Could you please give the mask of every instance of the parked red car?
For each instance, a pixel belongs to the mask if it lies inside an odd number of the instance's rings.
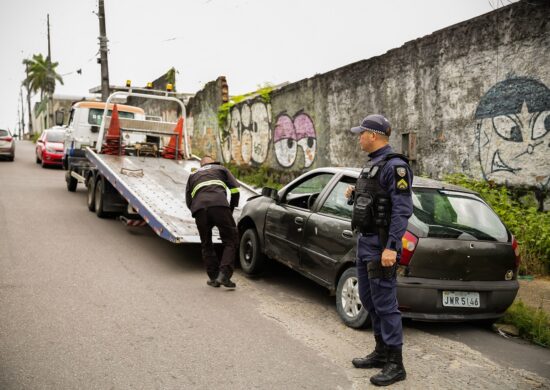
[[[42,167],[50,165],[55,165],[62,166],[62,161],[64,149],[64,142],[65,130],[62,128],[53,128],[45,130],[37,141],[36,146],[36,164],[41,163]]]

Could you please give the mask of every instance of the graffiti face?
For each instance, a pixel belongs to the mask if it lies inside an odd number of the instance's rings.
[[[228,120],[229,127],[226,131],[226,136],[222,140],[222,154],[225,162],[229,162],[232,158],[239,163],[254,163],[261,164],[266,160],[269,146],[270,136],[270,116],[269,118],[270,107],[262,102],[255,102],[251,104],[243,104],[232,108]]]
[[[308,114],[300,113],[292,119],[286,114],[279,115],[275,127],[273,140],[274,144],[276,158],[280,165],[286,168],[291,167],[295,162],[299,151],[304,152],[304,167],[306,168],[312,165],[315,158],[317,142],[315,129],[312,121]]]
[[[527,78],[515,78],[498,83],[487,92],[481,100],[476,111],[476,138],[479,160],[484,177],[501,182],[507,181],[512,184],[523,184],[548,187],[550,183],[550,135],[550,90],[543,84],[535,80]]]

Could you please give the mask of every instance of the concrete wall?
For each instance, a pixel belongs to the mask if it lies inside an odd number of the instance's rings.
[[[548,190],[550,183],[550,1],[529,0],[516,3],[408,43],[381,56],[362,61],[288,85],[272,92],[268,100],[257,97],[243,101],[232,108],[226,128],[220,129],[216,121],[222,93],[219,81],[210,83],[198,93],[188,111],[188,125],[193,132],[193,149],[196,154],[211,154],[239,164],[265,165],[284,171],[300,171],[325,165],[360,166],[365,159],[349,129],[370,113],[382,113],[391,120],[393,131],[390,141],[396,150],[410,155],[415,172],[439,178],[449,173],[463,172],[478,178]]]

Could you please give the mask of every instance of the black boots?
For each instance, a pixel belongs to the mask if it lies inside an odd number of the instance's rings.
[[[354,358],[351,363],[357,368],[383,368],[386,363],[387,359],[386,352],[386,346],[383,341],[381,335],[375,335],[376,345],[374,351],[365,357],[359,358]]]
[[[206,282],[207,284],[208,285],[212,287],[220,287],[220,283],[215,279],[211,279]]]
[[[230,278],[226,276],[223,272],[220,272],[218,276],[215,281],[218,285],[214,287],[220,287],[218,286],[222,285],[227,288],[235,288],[236,286],[236,284],[230,280]]]
[[[370,378],[371,383],[378,386],[387,386],[394,383],[398,381],[404,380],[406,377],[406,372],[403,364],[402,355],[402,350],[398,348],[391,348],[387,347],[387,361],[382,370],[377,374]]]

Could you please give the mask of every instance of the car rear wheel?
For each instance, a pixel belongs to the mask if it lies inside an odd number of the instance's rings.
[[[367,311],[362,305],[359,296],[359,291],[357,274],[355,266],[344,271],[339,280],[336,292],[336,305],[337,311],[340,317],[346,325],[352,328],[361,328],[370,327],[371,321]]]
[[[102,177],[98,177],[96,181],[95,180],[94,199],[95,209],[96,215],[100,218],[106,218],[108,215],[108,213],[104,211],[105,196],[104,191],[104,185],[105,187],[104,181]]]
[[[88,177],[87,186],[87,206],[89,211],[94,212],[95,210],[95,181],[93,176]]]
[[[261,251],[261,245],[256,230],[253,228],[248,228],[244,233],[241,238],[239,249],[239,258],[241,267],[246,274],[252,275],[260,273],[263,269],[265,265],[266,259],[264,255]]]

